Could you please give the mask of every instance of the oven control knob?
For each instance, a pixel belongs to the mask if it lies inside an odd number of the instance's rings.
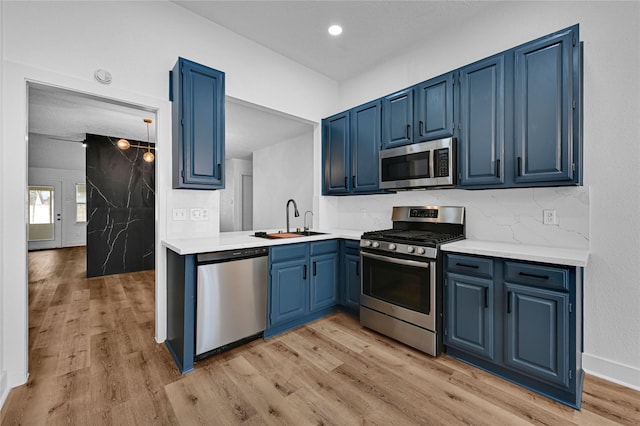
[[[391,250],[396,250],[396,245],[392,243],[390,245],[389,243],[388,249]]]
[[[408,246],[407,248],[407,252],[409,253],[413,253],[415,249],[414,248],[413,246]]]
[[[420,246],[417,250],[417,253],[421,255],[425,254],[425,249],[421,247]]]
[[[375,240],[372,244],[373,249],[374,248],[378,248],[380,246],[379,242],[375,242]]]
[[[370,247],[372,244],[373,243],[369,240],[364,240],[363,243],[365,247]]]

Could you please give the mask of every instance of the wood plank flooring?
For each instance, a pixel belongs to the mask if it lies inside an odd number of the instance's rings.
[[[29,383],[12,390],[0,415],[2,425],[91,425],[132,424],[231,425],[241,424],[340,425],[441,425],[469,424],[476,425],[640,425],[640,393],[589,375],[585,379],[582,411],[576,411],[443,355],[435,359],[361,327],[356,319],[337,313],[265,341],[259,340],[196,363],[196,371],[180,376],[165,346],[154,341],[154,273],[150,271],[89,279],[85,279],[85,252],[82,247],[29,253]]]

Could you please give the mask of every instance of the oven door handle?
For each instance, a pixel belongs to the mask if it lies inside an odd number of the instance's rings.
[[[366,252],[361,252],[361,256],[392,263],[402,265],[427,269],[429,268],[429,262],[409,260],[397,258],[374,254]]]

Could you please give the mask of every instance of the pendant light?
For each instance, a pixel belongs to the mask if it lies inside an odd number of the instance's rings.
[[[124,139],[119,139],[116,143],[117,147],[122,150],[126,150],[131,147],[143,149],[146,149],[146,151],[143,155],[143,161],[150,163],[154,161],[155,157],[151,150],[156,148],[151,146],[150,139],[150,130],[149,126],[154,120],[146,118],[142,120],[147,124],[147,146],[137,145],[132,145],[128,140]]]
[[[152,120],[150,119],[144,119],[145,124],[146,122],[147,128],[147,139],[148,143],[147,147],[147,151],[143,156],[143,160],[150,163],[154,161],[154,155],[151,151],[150,141],[149,134],[149,126],[152,122]]]

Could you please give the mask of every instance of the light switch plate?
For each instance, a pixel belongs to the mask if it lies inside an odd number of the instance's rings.
[[[173,211],[173,220],[176,221],[185,221],[186,219],[186,209],[182,208],[174,208]]]

